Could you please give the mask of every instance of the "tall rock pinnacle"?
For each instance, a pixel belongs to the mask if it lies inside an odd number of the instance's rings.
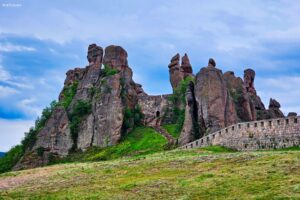
[[[87,57],[89,64],[90,65],[92,65],[96,64],[94,65],[100,66],[102,62],[103,52],[103,51],[102,47],[95,45],[97,44],[92,44],[90,45],[89,45],[88,49],[88,53]]]

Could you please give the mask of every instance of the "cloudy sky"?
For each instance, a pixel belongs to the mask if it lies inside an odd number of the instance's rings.
[[[63,85],[66,70],[76,67],[87,65],[86,54],[88,44],[95,43],[103,47],[113,44],[121,45],[126,49],[129,55],[129,63],[134,72],[134,80],[142,84],[146,92],[152,94],[171,93],[167,66],[171,57],[177,53],[183,54],[188,53],[195,72],[206,65],[209,57],[215,58],[218,67],[224,71],[231,70],[241,77],[245,68],[253,68],[256,72],[255,86],[267,107],[270,96],[281,102],[282,108],[285,114],[291,111],[300,112],[299,98],[300,94],[300,1],[290,0],[222,0],[218,1],[198,0],[171,0],[167,1],[155,0],[118,0],[89,0],[85,1],[75,0],[53,0],[49,1],[33,0],[0,0],[0,151],[6,151],[12,146],[18,143],[44,107],[57,97]]]

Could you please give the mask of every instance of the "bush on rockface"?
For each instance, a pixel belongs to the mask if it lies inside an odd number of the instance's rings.
[[[76,80],[75,82],[70,85],[71,86],[66,86],[63,90],[63,97],[62,101],[59,102],[59,105],[61,105],[67,110],[73,99],[76,93],[77,87],[78,87],[78,83]]]
[[[126,131],[135,127],[138,126],[142,125],[142,123],[143,115],[141,111],[141,108],[138,104],[134,109],[126,108],[124,110],[124,114],[123,125],[122,130],[126,132]]]
[[[103,76],[105,77],[114,75],[120,72],[119,71],[119,70],[111,68],[111,67],[105,64],[103,69],[102,72]]]
[[[178,87],[174,89],[173,93],[169,98],[170,102],[171,100],[174,106],[173,111],[173,116],[174,116],[173,120],[176,125],[177,123],[176,130],[177,132],[181,132],[181,130],[182,130],[185,118],[185,110],[186,102],[185,98],[187,89],[190,83],[190,82],[194,82],[194,77],[187,76],[189,77],[187,77],[181,81]]]
[[[91,113],[91,111],[92,107],[90,102],[79,100],[75,105],[73,108],[72,112],[69,114],[70,126],[71,137],[73,141],[73,146],[71,150],[71,151],[75,151],[77,148],[77,143],[79,128],[80,123],[85,116]]]

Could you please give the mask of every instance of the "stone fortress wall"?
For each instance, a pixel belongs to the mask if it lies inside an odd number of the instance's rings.
[[[218,145],[242,151],[263,150],[284,148],[294,146],[300,146],[300,116],[293,116],[295,117],[290,117],[255,121],[239,123],[232,125],[220,130],[205,136],[199,139],[180,147],[180,149],[189,149],[194,148],[205,147],[213,145]]]

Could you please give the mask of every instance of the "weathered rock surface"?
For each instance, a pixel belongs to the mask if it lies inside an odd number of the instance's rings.
[[[252,108],[251,107],[251,103],[249,98],[249,94],[247,92],[242,79],[238,77],[235,77],[234,72],[228,72],[224,73],[223,78],[226,83],[227,87],[235,105],[236,112],[239,119],[238,121],[250,121],[255,120],[256,115],[256,111]]]
[[[187,77],[189,76],[193,76],[192,66],[191,65],[187,54],[184,55],[181,60],[181,66],[180,63],[180,56],[178,53],[174,56],[173,56],[168,66],[169,68],[170,80],[173,90],[177,88],[182,80]]]
[[[264,105],[259,96],[257,96],[255,86],[254,88],[255,71],[251,69],[246,69],[244,72],[244,84],[245,86],[251,102],[251,109],[254,110],[258,111],[262,111],[266,110]],[[256,116],[257,119],[260,119],[260,116]]]
[[[122,47],[113,45],[111,45],[105,48],[105,54],[103,60],[103,64],[108,66],[114,69],[120,70],[120,71],[125,68],[128,67],[127,54],[127,53]]]
[[[185,118],[182,131],[181,132],[179,140],[179,144],[182,145],[188,143],[197,139],[203,136],[204,132],[204,131],[199,129],[197,111],[198,111],[194,91],[194,83],[190,82],[186,92],[186,99],[185,114]]]
[[[101,67],[103,55],[103,48],[99,46],[95,45],[97,44],[92,44],[90,45],[89,45],[88,49],[88,53],[87,58],[90,66],[91,65],[96,65],[97,67]]]
[[[142,112],[144,115],[143,124],[147,126],[159,126],[166,123],[166,121],[170,121],[170,110],[172,113],[172,104],[173,103],[168,100],[169,95],[160,95],[152,96],[144,95],[140,95],[138,98],[138,105],[140,105]]]
[[[190,61],[187,54],[186,54],[182,57],[181,68],[181,69],[183,73],[184,77],[191,76],[193,75],[193,72],[192,67],[190,63]]]
[[[216,68],[213,59],[210,59],[207,67],[202,68],[196,76],[195,93],[196,100],[198,104],[198,116],[199,124],[204,119],[205,127],[202,127],[207,130],[207,134],[213,132],[219,129],[234,123],[237,122],[237,116],[233,101],[230,96],[224,80],[222,75],[222,71]]]
[[[281,106],[279,102],[274,99],[271,98],[269,103],[269,107],[268,111],[269,117],[270,119],[275,118],[280,118],[285,117],[281,110],[280,109]]]

